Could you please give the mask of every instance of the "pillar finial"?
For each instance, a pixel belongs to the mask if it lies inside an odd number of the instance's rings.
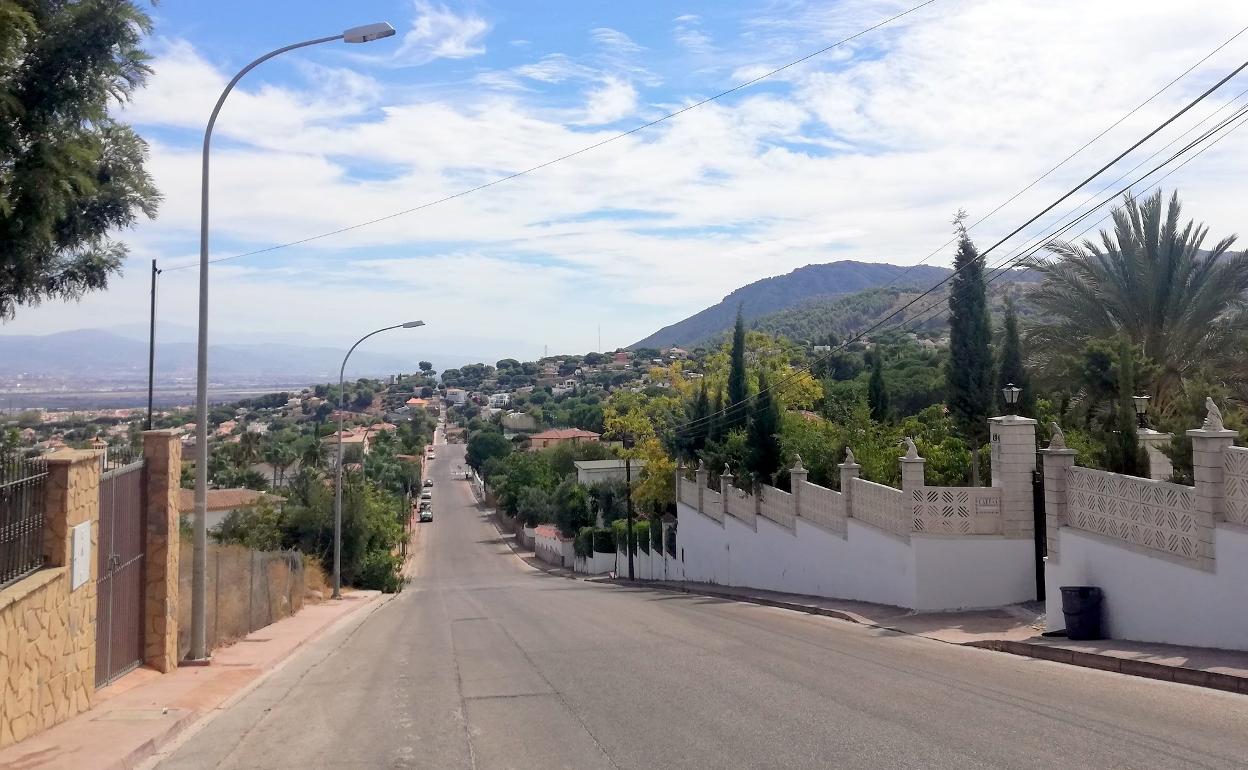
[[[795,455],[795,463],[791,471],[803,471],[807,470],[803,467],[802,459],[799,453]]]
[[[912,437],[907,436],[903,439],[903,443],[906,448],[906,453],[904,459],[911,460],[921,459],[918,453],[917,447]]]
[[[845,452],[845,457],[844,464],[855,464],[856,460],[854,454],[852,450],[853,449],[846,445]]]
[[[1055,420],[1050,423],[1051,435],[1048,449],[1067,449],[1064,434],[1060,426]]]
[[[1222,413],[1212,397],[1207,397],[1205,401],[1205,405],[1207,412],[1206,416],[1202,425],[1202,430],[1213,431],[1220,431],[1225,429],[1224,427]]]

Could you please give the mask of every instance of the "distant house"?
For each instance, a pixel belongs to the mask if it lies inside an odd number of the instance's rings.
[[[219,526],[229,514],[237,510],[249,509],[265,499],[278,506],[284,502],[283,498],[256,490],[237,488],[233,489],[207,489],[205,522],[208,530]],[[194,515],[194,490],[182,489],[179,493],[179,514],[189,519]]]
[[[269,430],[269,424],[261,422],[249,422],[246,426],[245,432],[259,434],[267,434]]]
[[[684,360],[688,359],[690,355],[689,351],[676,346],[667,349],[666,354],[667,358],[671,360]]]
[[[633,355],[627,351],[620,351],[615,353],[609,367],[615,369],[620,369],[627,368],[630,364]]]
[[[501,408],[508,406],[510,403],[510,394],[505,392],[491,394],[488,399],[488,403],[490,407]]]
[[[578,483],[589,486],[600,482],[614,480],[625,481],[627,473],[624,459],[608,459],[606,460],[590,460],[576,461],[574,464],[577,470],[577,479]],[[645,467],[645,460],[633,460],[630,465],[635,480],[640,469]]]
[[[447,388],[445,396],[446,400],[451,403],[457,405],[463,405],[467,400],[468,395],[466,390],[459,388]]]
[[[228,436],[234,431],[237,426],[237,422],[234,420],[227,420],[219,424],[215,432],[216,436],[221,437]]]
[[[537,450],[565,443],[597,443],[600,439],[600,434],[576,428],[561,428],[549,430],[534,434],[530,437],[531,443],[530,449]]]
[[[506,430],[518,432],[534,431],[538,428],[534,416],[518,411],[513,411],[504,415],[502,419],[502,425]]]

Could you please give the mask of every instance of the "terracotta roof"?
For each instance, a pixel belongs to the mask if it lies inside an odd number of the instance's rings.
[[[530,438],[535,440],[538,439],[555,439],[586,438],[590,437],[597,438],[601,435],[591,431],[584,430],[577,428],[561,428],[549,430],[534,434]]]
[[[208,511],[231,510],[252,505],[263,499],[281,501],[283,498],[255,490],[237,488],[233,489],[208,489],[206,501]],[[182,488],[179,492],[179,512],[184,513],[194,512],[194,490]]]

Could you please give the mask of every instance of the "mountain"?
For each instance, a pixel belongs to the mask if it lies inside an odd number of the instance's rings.
[[[78,376],[95,380],[146,378],[149,345],[144,341],[97,328],[43,335],[0,335],[0,375]],[[212,381],[244,379],[248,381],[289,378],[323,380],[336,376],[344,352],[338,348],[272,344],[210,345],[209,354]],[[157,344],[156,367],[158,380],[193,377],[196,365],[196,346],[188,341]],[[415,369],[417,360],[357,350],[351,357],[347,372],[356,376],[387,374]]]
[[[899,288],[928,287],[951,274],[950,268],[920,265],[907,267],[881,263],[866,263],[854,261],[840,261],[831,263],[804,266],[785,275],[766,278],[736,289],[720,302],[676,323],[660,330],[630,347],[665,347],[673,345],[690,347],[719,335],[732,327],[739,306],[746,321],[793,307],[814,299],[826,300],[884,286],[895,280]]]
[[[765,315],[797,306],[815,298],[826,300],[884,286],[897,279],[899,288],[909,288],[932,285],[950,274],[950,268],[919,265],[911,267],[852,261],[802,266],[785,275],[763,279],[735,290],[718,303],[676,323],[663,328],[630,347],[665,347],[673,345],[691,347],[721,334],[732,327],[739,306],[747,322]]]

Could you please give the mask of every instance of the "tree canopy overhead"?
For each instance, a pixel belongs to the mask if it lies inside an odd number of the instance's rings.
[[[150,72],[140,39],[152,28],[149,16],[130,0],[0,0],[0,318],[12,318],[17,308],[50,298],[75,299],[90,291],[105,288],[110,277],[120,271],[127,247],[110,236],[113,230],[133,225],[139,214],[154,217],[160,196],[144,166],[148,146],[130,127],[113,119],[108,112],[140,89]]]

